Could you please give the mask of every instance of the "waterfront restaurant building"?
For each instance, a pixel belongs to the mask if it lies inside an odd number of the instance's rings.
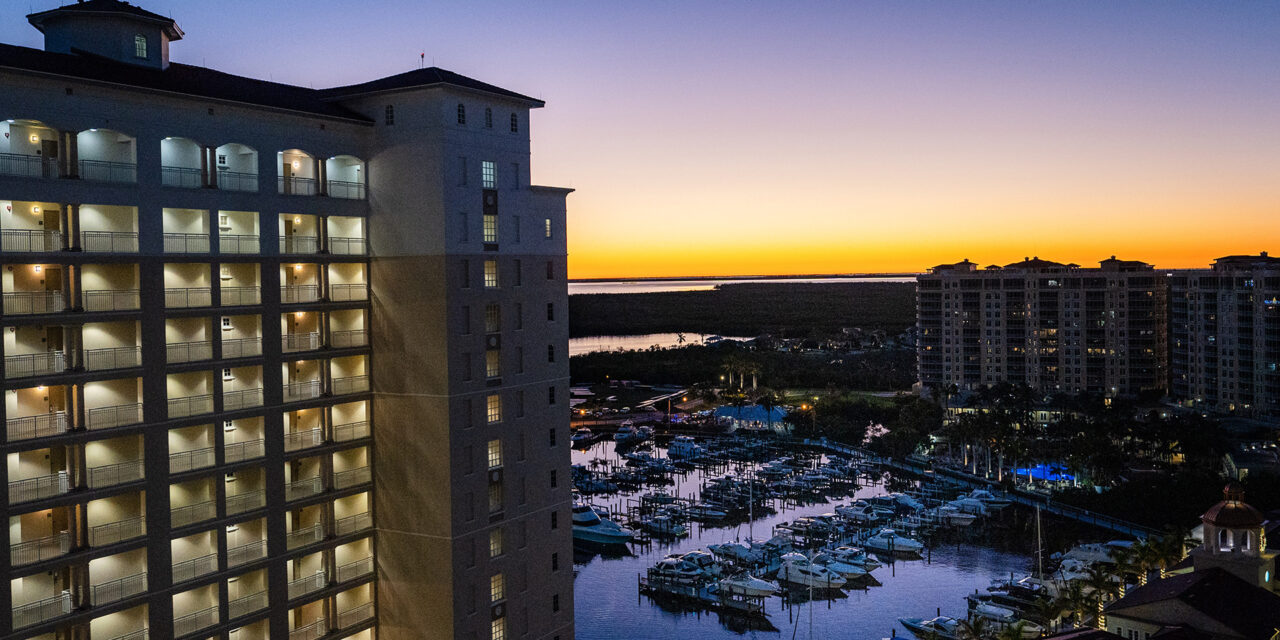
[[[0,640],[275,639],[565,639],[573,636],[568,430],[565,205],[568,190],[530,185],[530,111],[543,102],[437,68],[425,68],[352,86],[320,90],[266,82],[168,61],[170,46],[184,36],[175,21],[116,0],[89,0],[26,16],[45,37],[44,50],[0,44],[0,330],[3,361],[6,553],[0,561]]]

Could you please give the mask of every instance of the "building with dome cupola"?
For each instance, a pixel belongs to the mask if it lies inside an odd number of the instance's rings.
[[[1212,507],[1202,515],[1203,529],[1203,544],[1191,552],[1195,571],[1199,572],[1212,567],[1219,567],[1253,584],[1272,591],[1276,590],[1275,572],[1277,552],[1267,550],[1263,514],[1243,500],[1243,488],[1235,481],[1230,481],[1224,489],[1224,499]]]

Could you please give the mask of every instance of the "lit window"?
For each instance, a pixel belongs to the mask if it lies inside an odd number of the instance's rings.
[[[457,106],[457,123],[460,125],[466,125],[466,113],[465,106],[460,102]]]
[[[488,465],[488,469],[495,469],[502,466],[502,444],[500,439],[489,440],[487,445]]]
[[[487,396],[486,405],[487,421],[490,425],[501,421],[501,399],[500,395],[495,394]]]
[[[483,241],[486,243],[496,243],[498,240],[498,224],[496,215],[487,214],[483,216]]]
[[[500,556],[504,553],[503,542],[503,533],[501,529],[495,529],[490,532],[489,541],[489,550],[491,558]]]
[[[544,219],[544,230],[546,238],[552,238],[552,222],[550,218]]]
[[[395,114],[393,105],[387,105],[385,108],[384,117],[384,121],[385,125],[389,126],[394,124],[394,118]]]
[[[500,357],[500,351],[496,349],[486,350],[486,377],[490,379],[498,378],[501,376]]]
[[[135,57],[144,59],[148,57],[148,47],[147,38],[143,35],[135,35]]]
[[[518,120],[518,115],[513,113],[510,117],[510,132],[515,133],[519,131]]]
[[[499,286],[498,267],[496,260],[486,260],[484,263],[484,284],[485,288],[496,288]]]
[[[496,189],[496,166],[494,162],[490,161],[482,161],[482,186],[486,189]]]
[[[491,636],[490,640],[507,640],[505,616],[494,619],[491,622]]]
[[[491,108],[486,107],[485,112],[485,124],[486,128],[493,128],[493,114]]]
[[[498,333],[501,329],[501,322],[500,305],[494,303],[486,304],[485,311],[485,333]]]

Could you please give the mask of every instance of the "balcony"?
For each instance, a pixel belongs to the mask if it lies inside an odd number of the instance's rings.
[[[345,442],[369,437],[369,423],[366,421],[350,423],[335,426],[333,438],[335,442]]]
[[[314,236],[296,235],[287,235],[279,238],[279,252],[282,254],[314,254],[318,252],[319,246],[318,238]]]
[[[335,255],[365,255],[367,252],[367,243],[364,238],[354,237],[340,237],[330,236],[328,239],[328,245],[329,253]]]
[[[170,523],[172,527],[180,527],[212,519],[217,516],[216,501],[207,501],[171,508]]]
[[[335,535],[342,536],[366,530],[373,526],[372,515],[368,512],[361,513],[335,520]]]
[[[70,533],[65,531],[51,536],[12,544],[10,549],[11,565],[16,566],[31,564],[63,556],[70,552],[72,540]]]
[[[257,593],[235,599],[228,602],[228,615],[231,620],[240,617],[262,610],[268,607],[268,597],[266,591],[262,591]]]
[[[283,386],[283,402],[293,402],[315,398],[321,396],[321,385],[319,380],[306,381],[287,383]]]
[[[13,504],[38,500],[64,494],[69,491],[69,482],[68,475],[64,470],[53,474],[12,481],[8,483],[9,504]]]
[[[226,170],[219,170],[217,174],[218,188],[221,190],[241,192],[256,192],[259,190],[258,183],[258,177],[256,173],[238,172]]]
[[[111,231],[82,231],[81,236],[81,245],[82,251],[90,253],[138,253],[138,236],[137,232]]]
[[[333,180],[327,181],[327,190],[330,197],[345,199],[365,199],[365,186],[363,183]]]
[[[90,468],[88,469],[87,486],[94,489],[118,485],[142,480],[144,476],[144,465],[142,460],[135,460]]]
[[[312,526],[288,532],[286,536],[286,545],[289,550],[315,543],[322,541],[324,537],[323,527],[317,523]]]
[[[125,404],[119,405],[89,409],[86,414],[86,428],[90,430],[96,430],[136,424],[142,422],[142,404]]]
[[[334,488],[339,490],[371,482],[371,468],[367,466],[357,468],[334,473]]]
[[[189,451],[170,453],[169,458],[170,473],[179,473],[212,466],[215,464],[215,450],[212,446]]]
[[[171,574],[173,583],[179,583],[195,579],[199,577],[218,571],[218,555],[214,553],[179,562],[173,564]]]
[[[225,444],[224,453],[224,463],[229,464],[262,457],[265,455],[265,451],[264,440],[260,439],[242,442],[230,443]]]
[[[328,629],[326,621],[322,619],[290,631],[289,636],[289,640],[318,640],[328,634]]]
[[[6,229],[0,231],[0,252],[9,253],[43,253],[60,251],[63,247],[63,236],[61,232],[56,230],[34,230]]]
[[[197,612],[175,617],[173,624],[174,637],[183,636],[194,633],[199,630],[212,626],[218,622],[219,612],[218,606],[214,606]]]
[[[185,288],[165,288],[165,308],[182,308],[203,307],[212,306],[211,287],[189,287]]]
[[[163,253],[194,254],[209,254],[211,245],[209,234],[181,233],[163,233]]]
[[[92,527],[89,530],[89,545],[95,547],[113,544],[140,537],[145,535],[145,517],[139,516],[137,517]]]
[[[62,411],[55,411],[50,413],[24,417],[10,418],[6,420],[8,442],[51,436],[66,433],[68,429],[68,421],[67,414]]]
[[[147,575],[145,571],[141,573],[94,585],[90,587],[91,602],[92,606],[100,606],[120,601],[133,596],[147,592]]]
[[[316,477],[299,480],[285,484],[285,497],[286,501],[292,501],[318,495],[323,491],[323,485],[322,478]]]
[[[222,358],[229,359],[247,357],[256,357],[262,355],[261,338],[257,337],[249,338],[227,339],[222,340]]]
[[[288,304],[315,302],[320,299],[320,290],[318,285],[281,285],[281,303]],[[6,313],[8,313],[8,299],[6,296]],[[7,296],[11,294],[4,294]]]
[[[337,620],[339,628],[346,628],[355,625],[373,618],[375,613],[374,608],[374,604],[371,602],[338,613]]]
[[[140,306],[139,290],[135,289],[125,290],[87,290],[83,292],[83,301],[84,309],[88,311],[106,311],[137,310]]]
[[[136,367],[141,366],[141,348],[137,346],[118,347],[91,349],[84,352],[85,359],[84,364],[86,371],[98,371]]]
[[[364,577],[374,572],[374,559],[369,557],[337,567],[336,574],[338,583],[342,583]]]
[[[39,353],[4,356],[4,370],[6,378],[17,378],[60,373],[66,370],[67,366],[64,351],[57,350]]]
[[[232,411],[252,407],[262,406],[264,402],[263,397],[263,391],[261,388],[243,389],[223,392],[223,411]]]
[[[265,558],[267,554],[267,545],[266,540],[260,540],[250,543],[228,548],[227,557],[227,562],[229,567],[239,566],[254,561]]]
[[[261,508],[265,505],[265,495],[263,491],[259,490],[239,494],[226,496],[226,510],[228,515],[238,514]]]
[[[192,396],[172,398],[168,398],[168,418],[176,418],[213,413],[213,397],[210,393]]]
[[[368,289],[367,284],[361,283],[356,283],[352,284],[331,284],[329,298],[332,301],[358,301],[367,300],[368,296]]]
[[[221,288],[221,306],[243,306],[260,304],[261,298],[260,287],[254,286],[230,286]]]
[[[258,235],[242,235],[224,234],[219,236],[219,251],[223,254],[256,254],[260,253],[260,240]]]
[[[13,617],[13,629],[26,627],[45,622],[70,613],[72,609],[72,601],[70,593],[64,591],[63,594],[17,606],[12,609]]]
[[[149,640],[149,630],[145,628],[112,638],[111,640]]]
[[[199,188],[203,187],[203,175],[201,169],[197,168],[192,168],[172,166],[161,166],[162,186],[182,188]]]
[[[284,436],[284,448],[286,452],[296,451],[313,447],[320,446],[323,442],[322,432],[320,428],[314,428],[309,430],[287,433]]]
[[[302,195],[311,196],[316,195],[317,189],[317,181],[311,178],[288,176],[279,176],[278,181],[279,193],[287,195]]]
[[[333,378],[332,383],[332,395],[341,395],[364,392],[369,390],[369,379],[367,375]]]
[[[368,332],[365,330],[346,330],[342,331],[331,331],[330,347],[338,348],[362,347],[368,345]]]
[[[213,355],[212,343],[208,341],[197,341],[195,342],[173,343],[167,345],[167,362],[172,363],[178,363],[200,361],[212,359]]]
[[[288,584],[288,596],[291,601],[322,589],[327,585],[327,574],[322,570],[312,575],[290,581]]]
[[[97,160],[90,160],[80,159],[79,164],[79,176],[82,180],[95,182],[118,183],[136,183],[136,163],[113,162]]]
[[[320,348],[320,334],[317,332],[308,332],[304,333],[292,333],[282,334],[282,349],[285,353],[314,350]]]
[[[59,171],[56,158],[46,158],[42,156],[10,153],[0,153],[0,175],[31,178],[51,178],[58,177]]]
[[[36,291],[32,292],[4,292],[3,297],[3,314],[8,315],[24,315],[58,313],[66,310],[66,303],[60,291]]]

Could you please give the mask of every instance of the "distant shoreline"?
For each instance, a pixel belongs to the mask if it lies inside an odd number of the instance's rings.
[[[619,278],[570,278],[568,283],[636,282],[710,281],[769,280],[813,279],[868,278],[897,278],[916,277],[922,274],[916,272],[903,272],[899,273],[866,273],[766,275],[706,276],[627,277]]]

